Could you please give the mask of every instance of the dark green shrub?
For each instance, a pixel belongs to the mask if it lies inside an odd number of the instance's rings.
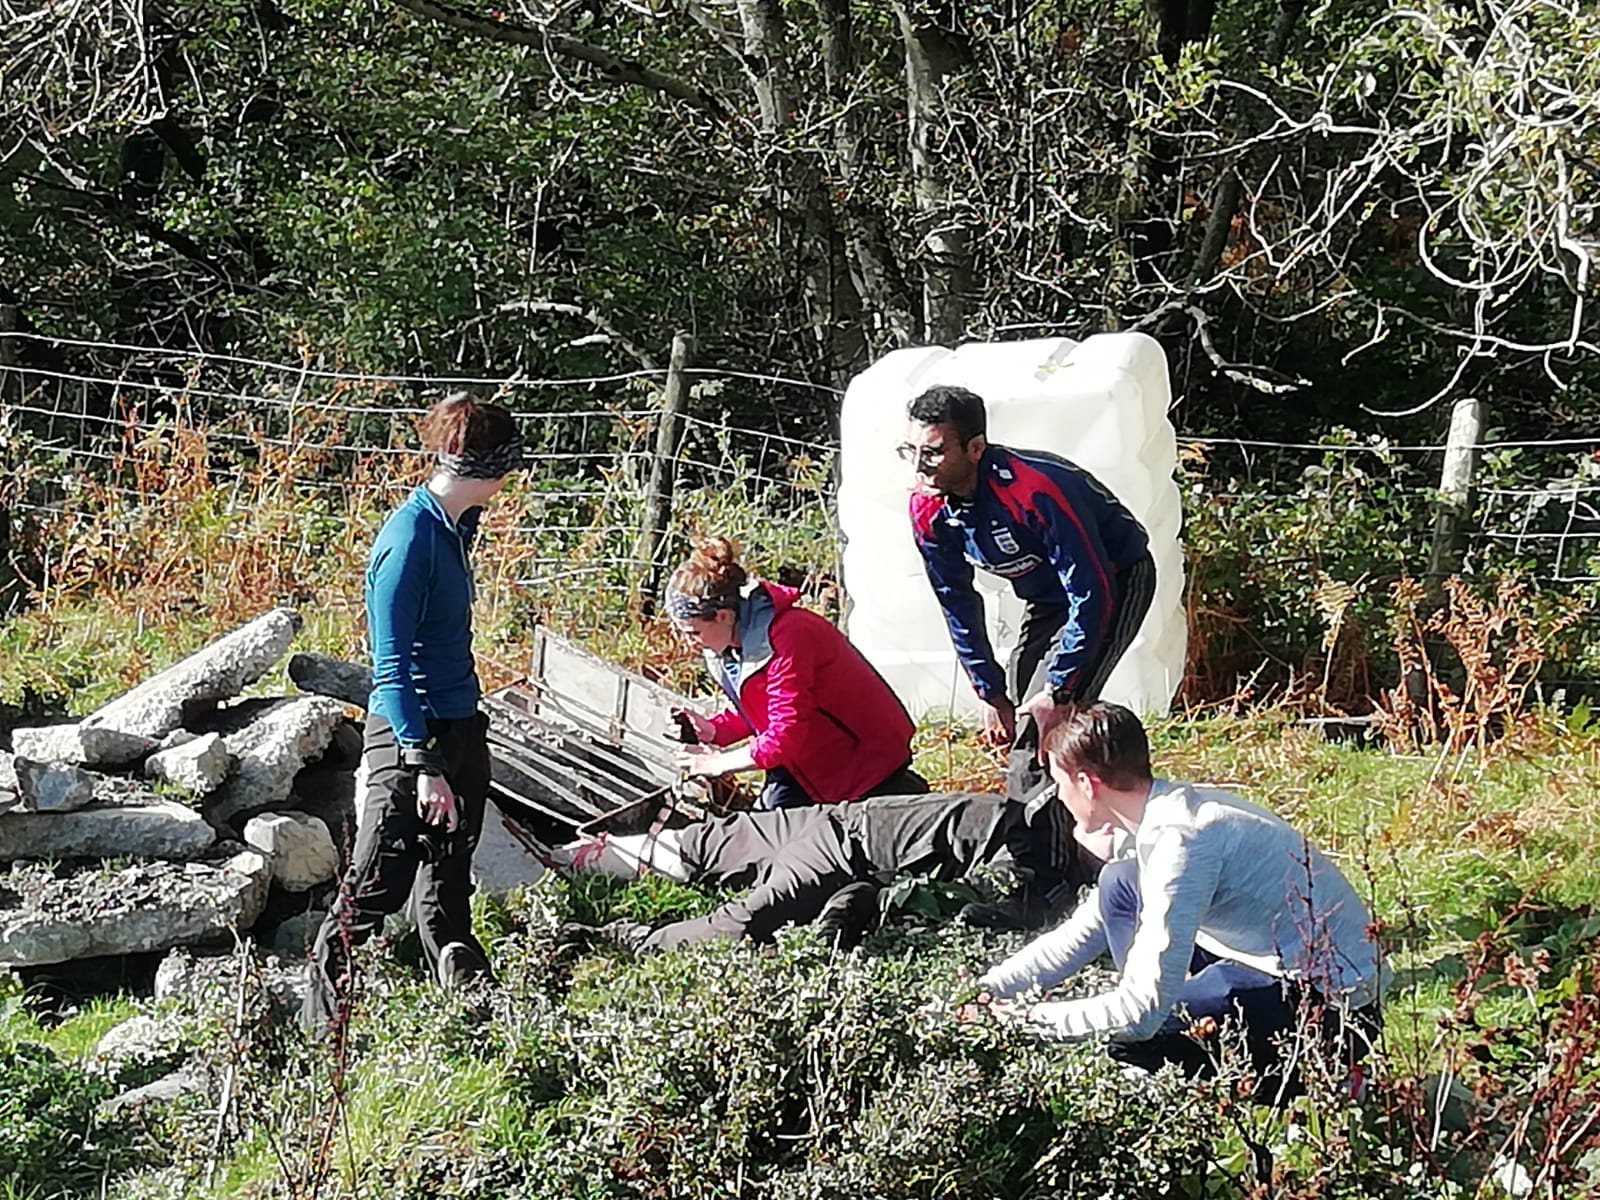
[[[97,1107],[112,1094],[111,1084],[61,1060],[53,1051],[36,1043],[0,1041],[0,1168],[12,1194],[42,1197],[98,1196],[104,1178],[133,1162],[127,1139],[119,1126],[102,1124],[97,1118]]]

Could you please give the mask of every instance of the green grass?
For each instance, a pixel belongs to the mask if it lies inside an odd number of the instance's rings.
[[[1449,1194],[1426,1154],[1412,1188],[1406,1082],[1442,1074],[1474,1086],[1498,1135],[1525,1111],[1562,1141],[1560,1097],[1600,1103],[1600,1082],[1551,1093],[1553,1051],[1584,1036],[1573,996],[1599,933],[1600,733],[1587,718],[1539,713],[1481,752],[1450,758],[1326,740],[1286,708],[1235,715],[1188,715],[1152,723],[1158,774],[1223,784],[1278,811],[1321,845],[1373,900],[1398,973],[1388,1012],[1389,1092],[1361,1121],[1328,1096],[1305,1119],[1318,1134],[1288,1152],[1285,1117],[1241,1110],[1228,1096],[1166,1080],[1152,1093],[1129,1093],[1093,1049],[1052,1047],[926,1015],[924,1005],[959,993],[958,969],[979,969],[1010,951],[1016,939],[924,923],[914,914],[895,914],[859,955],[837,959],[802,933],[773,948],[722,945],[637,962],[619,950],[576,951],[554,934],[561,921],[661,920],[704,913],[721,898],[656,877],[534,889],[505,904],[478,903],[475,927],[495,954],[508,1002],[485,1024],[393,963],[381,968],[356,1024],[357,1041],[320,1196],[639,1196],[1024,1196],[1031,1171],[1065,1170],[1051,1194],[1142,1195],[1150,1179],[1173,1181],[1179,1196],[1245,1196],[1250,1189],[1223,1172],[1251,1161],[1244,1134],[1276,1149],[1287,1195],[1420,1197]],[[287,595],[303,597],[299,648],[359,657],[361,537],[263,483],[256,505],[229,509],[202,491],[171,523],[133,513],[130,537],[99,569],[121,571],[124,583],[102,593],[91,571],[40,609],[0,623],[0,705],[82,714]],[[316,1135],[334,1100],[326,1060],[292,1030],[235,1031],[226,1012],[187,1013],[197,1052],[238,1080],[213,1179],[205,1178],[218,1124],[207,1099],[162,1117],[149,1172],[112,1180],[108,1195],[309,1195]],[[683,687],[702,687],[697,668],[654,624],[638,621],[622,579],[590,575],[535,594],[516,588],[519,549],[500,537],[481,577],[478,641],[496,674],[514,676],[526,660],[535,615],[618,661]],[[686,497],[680,515],[704,531],[731,531],[764,550],[758,569],[807,559],[827,528],[822,507],[752,506],[736,488]],[[107,1029],[136,1010],[125,998],[90,1002],[64,1020],[45,1020],[15,992],[0,997],[0,1044],[49,1046],[66,1080]],[[916,765],[938,788],[998,790],[1004,757],[969,730],[930,725],[917,732]],[[1434,1157],[1471,1185],[1482,1177],[1486,1147],[1465,1135]],[[597,511],[612,524],[630,525],[626,497],[606,496]],[[86,1083],[62,1110],[74,1119],[99,1093]],[[51,1126],[28,1145],[83,1145]],[[255,691],[292,691],[280,666]],[[527,497],[509,494],[503,523],[515,524]],[[195,539],[208,561],[188,562],[181,538]],[[1600,1181],[1569,1163],[1573,1189]],[[582,558],[582,529],[560,544]],[[1508,954],[1537,971],[1531,988]]]
[[[553,932],[561,920],[664,919],[705,911],[718,898],[653,877],[631,886],[604,880],[537,888],[474,914],[494,949],[507,997],[490,1022],[468,1023],[459,1004],[387,962],[356,1021],[357,1045],[320,1195],[734,1195],[714,1182],[743,1167],[777,1195],[1023,1196],[1034,1161],[1076,1162],[1141,1129],[1138,1154],[1098,1159],[1112,1194],[1139,1195],[1151,1173],[1169,1172],[1181,1196],[1245,1196],[1226,1174],[1250,1163],[1247,1137],[1274,1148],[1288,1188],[1330,1179],[1328,1195],[1418,1197],[1450,1194],[1431,1166],[1401,1189],[1411,1134],[1375,1109],[1359,1120],[1324,1099],[1298,1115],[1322,1142],[1288,1141],[1286,1116],[1230,1108],[1217,1094],[1175,1081],[1136,1101],[1122,1094],[1094,1050],[1053,1047],[961,1028],[918,1012],[928,1001],[961,993],[958,968],[979,968],[1009,952],[1016,939],[895,918],[855,957],[835,961],[803,934],[774,949],[727,945],[638,960],[618,950],[565,948]],[[1475,989],[1476,1028],[1501,1031],[1475,1061],[1475,1038],[1442,1027],[1487,929],[1529,960],[1543,946],[1552,958],[1543,983],[1552,993],[1596,937],[1593,819],[1583,797],[1600,794],[1600,737],[1547,720],[1441,774],[1435,759],[1325,740],[1284,712],[1159,722],[1153,732],[1163,773],[1224,783],[1283,812],[1332,850],[1374,897],[1397,952],[1386,1043],[1395,1078],[1497,1078],[1513,1090],[1541,1077],[1535,1061],[1554,1001],[1524,994],[1495,966]],[[181,1186],[146,1193],[156,1175],[128,1175],[126,1195],[245,1196],[309,1193],[316,1132],[332,1111],[326,1064],[290,1030],[249,1052],[240,1078],[239,1139],[225,1144],[212,1182],[178,1160]],[[132,1006],[112,1000],[47,1029],[15,1002],[4,1027],[78,1056]],[[919,762],[967,777],[996,769],[996,755],[968,732],[925,730]],[[1471,1186],[1486,1167],[1464,1117],[1470,1094],[1445,1122],[1447,1174]],[[226,1013],[197,1014],[213,1052],[230,1044]],[[212,1118],[198,1111],[174,1117],[191,1142],[210,1138]],[[820,1124],[804,1140],[793,1137],[798,1110]],[[1213,1164],[1194,1175],[1197,1152]]]
[[[71,1061],[80,1061],[92,1055],[102,1037],[112,1028],[138,1014],[140,1008],[133,999],[122,995],[91,998],[63,1017],[60,1012],[51,1012],[48,1017],[41,1015],[47,1011],[41,1003],[33,1002],[19,989],[13,989],[0,997],[0,1040],[6,1043],[27,1042],[44,1045],[62,1058]]]

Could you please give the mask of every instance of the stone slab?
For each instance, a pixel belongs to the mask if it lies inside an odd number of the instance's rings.
[[[154,753],[145,761],[144,772],[149,778],[169,783],[198,798],[206,796],[222,784],[235,765],[235,760],[221,735],[213,733],[194,737]]]
[[[303,813],[270,813],[251,818],[244,826],[244,841],[267,857],[272,869],[273,882],[285,891],[303,892],[334,879],[339,869],[339,856],[326,826],[316,817]]]
[[[154,975],[154,999],[159,1003],[175,1004],[190,1011],[214,1011],[225,1006],[230,1009],[236,1006],[241,984],[249,990],[249,997],[264,1000],[274,1020],[299,1011],[307,986],[304,954],[297,954],[287,961],[274,953],[263,956],[247,950],[244,962],[237,953],[212,954],[194,953],[187,949],[175,949],[162,960]]]
[[[186,806],[151,795],[145,803],[95,805],[70,813],[0,812],[0,862],[30,859],[108,858],[129,855],[141,858],[184,860],[201,856],[216,842],[216,832],[202,816]]]
[[[178,1066],[186,1055],[182,1032],[176,1021],[145,1014],[138,1014],[113,1027],[104,1034],[97,1045],[90,1064],[94,1070],[112,1079],[120,1079],[129,1069],[172,1068]]]
[[[290,660],[288,666],[289,677],[302,691],[336,698],[366,710],[373,685],[371,668],[317,653],[296,653]]]
[[[280,608],[269,611],[143,682],[89,716],[83,724],[157,739],[184,725],[186,716],[236,695],[265,674],[283,657],[302,623],[294,609]]]
[[[69,813],[93,803],[96,793],[96,776],[80,767],[60,762],[45,763],[18,756],[13,759],[12,765],[18,784],[17,793],[23,810],[39,813]]]
[[[296,775],[306,763],[318,757],[327,747],[344,712],[343,704],[328,697],[312,696],[284,700],[243,729],[224,740],[239,764],[232,776],[210,796],[202,810],[216,827],[232,826],[256,814],[285,807],[292,792]]]
[[[207,1076],[195,1065],[189,1064],[153,1082],[128,1090],[102,1102],[98,1110],[101,1117],[108,1119],[153,1106],[171,1103],[188,1095],[204,1091],[210,1085]]]
[[[254,850],[239,850],[227,857],[220,853],[208,862],[144,862],[118,870],[95,866],[56,872],[37,864],[14,863],[9,873],[0,877],[0,967],[37,966],[99,956],[143,953],[196,943],[251,927],[265,903],[271,873],[265,858]]]
[[[312,909],[287,918],[277,924],[263,940],[263,947],[291,961],[305,961],[327,913],[321,909]]]
[[[158,745],[154,739],[142,735],[94,725],[86,721],[70,724],[13,728],[11,736],[15,755],[42,762],[87,765],[118,766],[133,762],[151,752]]]

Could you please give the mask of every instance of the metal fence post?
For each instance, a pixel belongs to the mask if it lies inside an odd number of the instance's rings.
[[[680,428],[687,407],[688,391],[684,373],[692,353],[692,338],[679,331],[674,335],[662,401],[662,410],[646,494],[644,515],[634,556],[642,568],[641,612],[648,617],[654,612],[664,565],[661,559],[671,518]]]

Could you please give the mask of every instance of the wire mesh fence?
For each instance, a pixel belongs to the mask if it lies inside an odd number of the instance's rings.
[[[138,472],[157,444],[203,433],[204,452],[189,464],[245,505],[244,481],[266,468],[285,472],[296,493],[317,498],[326,519],[365,526],[380,518],[427,470],[416,448],[414,423],[434,400],[455,389],[498,398],[520,416],[535,468],[505,533],[528,545],[516,582],[533,588],[586,575],[623,576],[640,568],[636,548],[665,370],[639,370],[556,379],[442,377],[354,374],[307,362],[286,362],[0,333],[0,445],[7,469],[6,504],[17,514],[61,529],[85,516],[78,506],[88,479],[104,494],[148,505],[187,503],[185,492]],[[831,501],[837,442],[748,427],[727,418],[725,399],[742,388],[811,389],[817,385],[777,375],[691,367],[692,398],[676,457],[678,529],[736,533],[774,562],[799,561],[818,568],[819,546],[838,545]],[[1395,570],[1420,575],[1428,569],[1442,444],[1398,444],[1345,435],[1314,443],[1180,436],[1189,510],[1232,498],[1224,513],[1298,497],[1312,512],[1358,481],[1396,555]],[[1574,437],[1482,443],[1472,510],[1462,525],[1452,568],[1476,574],[1515,570],[1552,586],[1600,583],[1600,442]],[[1261,558],[1262,566],[1292,568],[1297,550],[1285,541],[1280,559]]]
[[[48,541],[64,543],[109,500],[177,513],[196,503],[189,476],[202,473],[215,497],[246,515],[264,474],[274,475],[324,522],[344,525],[363,537],[427,474],[428,464],[417,448],[416,421],[434,401],[455,390],[496,398],[517,414],[534,468],[507,490],[513,503],[497,507],[495,534],[518,542],[516,586],[541,589],[601,575],[623,583],[648,565],[638,561],[638,543],[665,370],[557,379],[373,376],[220,355],[188,355],[101,343],[49,342],[52,353],[72,352],[71,362],[20,366],[15,352],[0,356],[0,449],[8,481],[0,498],[15,517],[32,522]],[[767,517],[772,529],[744,531],[747,541],[775,538],[774,559],[791,545],[831,543],[833,445],[741,426],[715,413],[723,396],[746,380],[777,388],[803,387],[799,381],[701,368],[688,372],[695,411],[685,418],[676,454],[676,526],[686,531],[724,532],[734,513]],[[276,540],[273,549],[292,561],[316,554],[305,527],[269,532],[241,519],[235,537]],[[668,540],[657,556],[676,554],[679,546]]]
[[[1514,571],[1545,585],[1600,584],[1600,439],[1587,436],[1536,440],[1492,438],[1477,445],[1470,508],[1460,514],[1444,574],[1489,575]],[[1443,443],[1407,444],[1343,434],[1315,443],[1180,436],[1180,447],[1190,466],[1201,460],[1207,487],[1257,490],[1271,496],[1309,501],[1356,487],[1374,510],[1373,517],[1401,553],[1395,568],[1418,578],[1429,574],[1436,535],[1441,464],[1450,447]],[[1294,561],[1292,551],[1276,563],[1287,566]]]

